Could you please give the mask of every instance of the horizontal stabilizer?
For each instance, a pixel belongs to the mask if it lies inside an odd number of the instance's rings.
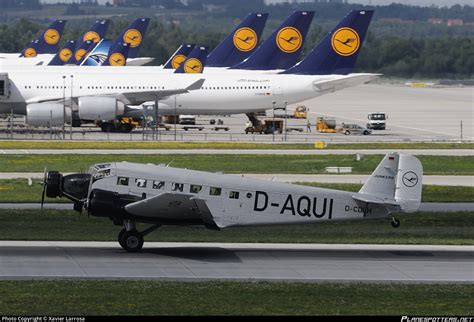
[[[314,81],[313,86],[314,90],[318,92],[331,92],[343,89],[349,87],[355,86],[366,83],[380,76],[380,74],[350,74],[346,76],[341,76],[341,78],[330,80]]]

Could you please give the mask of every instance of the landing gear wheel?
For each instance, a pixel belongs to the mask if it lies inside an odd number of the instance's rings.
[[[398,228],[400,225],[400,221],[398,219],[392,218],[391,223],[392,227],[394,228]]]
[[[143,236],[136,230],[132,230],[130,231],[126,231],[121,237],[120,245],[127,251],[130,252],[136,252],[140,250],[143,246],[144,240],[143,241]]]
[[[123,228],[119,233],[118,236],[118,241],[121,247],[125,249],[125,243],[124,245],[122,238],[123,240],[123,236],[126,232],[126,229]]]

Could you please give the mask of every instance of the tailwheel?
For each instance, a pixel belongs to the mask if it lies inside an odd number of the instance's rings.
[[[400,225],[400,221],[397,219],[393,217],[392,216],[391,223],[392,227],[394,228],[398,228]]]
[[[125,231],[122,233],[123,229],[119,234],[119,243],[126,251],[131,252],[136,252],[142,249],[144,242],[144,240],[142,234],[136,230]]]

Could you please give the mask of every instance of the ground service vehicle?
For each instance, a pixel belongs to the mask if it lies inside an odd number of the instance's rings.
[[[367,128],[370,129],[385,130],[386,126],[386,119],[388,119],[388,117],[385,113],[381,112],[378,112],[374,113],[369,113],[368,116]]]
[[[337,132],[336,127],[336,122],[335,118],[334,118],[317,117],[317,121],[316,126],[317,131],[323,133],[335,133]]]
[[[179,123],[185,125],[194,125],[196,124],[196,120],[195,116],[191,115],[180,115],[179,118]]]
[[[114,132],[129,133],[135,128],[139,125],[139,121],[136,120],[130,117],[122,117],[122,118],[112,121],[98,121],[96,122],[97,126],[99,126],[103,132]]]
[[[300,119],[306,119],[307,117],[307,107],[305,106],[297,106],[293,115],[293,118]]]
[[[245,129],[246,134],[250,133],[271,134],[275,132],[276,133],[280,133],[280,135],[283,131],[283,127],[284,121],[283,119],[271,118],[269,119],[264,119],[262,120],[260,125],[254,126],[250,126]]]
[[[371,130],[368,129],[357,124],[346,124],[342,123],[342,126],[339,131],[342,133],[346,134],[344,135],[357,134],[361,134],[366,135],[371,134]]]

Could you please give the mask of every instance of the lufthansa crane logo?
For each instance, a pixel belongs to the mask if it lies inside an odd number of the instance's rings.
[[[66,62],[69,60],[72,55],[72,51],[68,48],[64,48],[60,51],[59,55],[59,59],[60,57],[61,61]]]
[[[354,54],[359,49],[360,43],[360,39],[358,33],[354,30],[350,28],[344,27],[337,30],[332,37],[331,42],[333,50],[338,54],[342,56],[350,56]]]
[[[286,53],[293,53],[300,49],[302,45],[302,36],[300,32],[296,28],[292,27],[285,27],[280,30],[277,34],[276,39],[276,43],[280,50]]]
[[[85,54],[86,54],[86,50],[84,49],[80,49],[75,52],[75,57],[76,61],[80,61]]]
[[[186,60],[186,56],[185,56],[181,54],[177,54],[172,58],[171,65],[173,69],[177,69],[183,62],[184,61]]]
[[[89,31],[84,35],[83,40],[84,42],[89,41],[91,41],[95,43],[98,43],[101,39],[100,35],[97,32],[93,31]]]
[[[129,44],[132,48],[134,48],[140,45],[142,41],[142,35],[140,31],[136,29],[130,29],[126,31],[123,37],[124,42]]]
[[[411,171],[409,171],[405,173],[402,178],[403,184],[408,187],[413,187],[417,185],[418,181],[418,176],[415,172]]]
[[[119,53],[114,53],[110,56],[109,60],[109,64],[112,66],[125,66],[126,60],[123,54]]]
[[[247,27],[242,27],[244,28],[239,28],[234,34],[233,38],[233,42],[236,48],[241,51],[246,52],[253,50],[256,47],[258,40],[256,32],[252,29]]]
[[[60,36],[58,31],[54,29],[49,29],[45,31],[44,35],[44,39],[47,44],[52,45],[56,45],[60,40]]]
[[[37,56],[37,52],[34,48],[30,47],[25,50],[24,55],[26,58],[30,58],[35,57]]]
[[[184,62],[184,69],[185,73],[201,73],[203,69],[203,66],[200,60],[196,58],[190,58]]]

